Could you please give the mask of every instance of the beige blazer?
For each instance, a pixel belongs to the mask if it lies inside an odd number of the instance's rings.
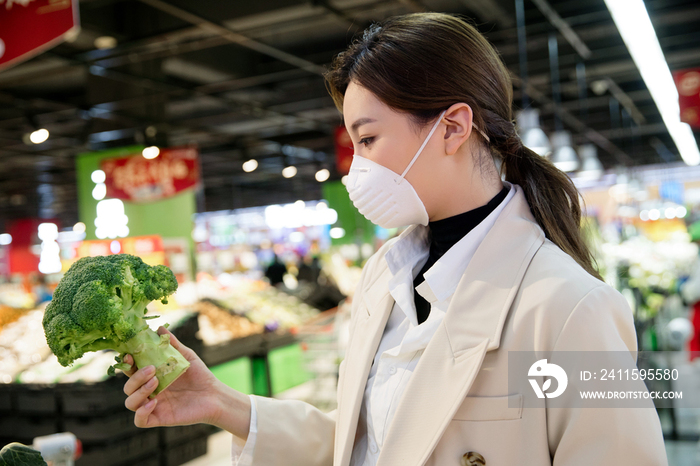
[[[475,253],[460,282],[443,321],[421,357],[389,426],[378,460],[377,466],[440,466],[481,465],[479,454],[487,466],[623,466],[662,466],[668,464],[659,420],[655,409],[617,409],[509,408],[508,398],[519,395],[502,391],[507,387],[507,351],[572,350],[636,351],[637,343],[632,311],[621,293],[593,277],[546,237],[531,213],[521,188],[515,184],[517,191]],[[394,301],[387,285],[391,275],[383,255],[395,240],[390,240],[368,260],[353,300],[349,346],[339,374],[337,410],[326,415],[306,403],[255,397],[258,416],[258,434],[253,458],[256,465],[304,466],[349,466],[365,384]],[[461,459],[467,454],[471,461]]]

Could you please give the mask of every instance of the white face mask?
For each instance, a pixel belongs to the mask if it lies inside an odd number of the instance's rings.
[[[428,214],[423,203],[410,183],[404,178],[425,147],[441,121],[446,111],[443,111],[414,157],[401,175],[375,162],[355,154],[350,169],[346,186],[351,200],[360,213],[373,223],[384,228],[395,228],[415,224],[427,225],[429,220]]]

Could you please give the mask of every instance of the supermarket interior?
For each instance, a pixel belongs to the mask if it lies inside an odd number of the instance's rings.
[[[337,408],[339,369],[351,337],[351,310],[364,265],[379,248],[406,230],[375,225],[357,210],[346,189],[356,146],[323,79],[333,60],[371,25],[398,15],[425,12],[452,13],[472,24],[495,48],[513,84],[513,122],[523,144],[567,174],[580,193],[581,229],[602,279],[625,297],[633,316],[638,350],[653,355],[637,362],[640,370],[675,370],[679,380],[645,381],[650,391],[662,386],[684,393],[670,403],[654,401],[670,466],[700,465],[700,37],[700,3],[695,0],[268,0],[264,2],[163,0],[0,0],[0,448],[15,441],[39,449],[49,465],[156,466],[231,465],[231,433],[207,424],[142,429],[135,426],[134,413],[125,407],[125,374],[112,368],[119,351],[90,351],[65,367],[48,344],[43,317],[63,276],[82,258],[131,254],[151,266],[167,266],[177,279],[177,290],[165,299],[153,299],[145,312],[152,330],[164,324],[184,345],[194,350],[219,381],[243,394],[304,401],[327,413]]]

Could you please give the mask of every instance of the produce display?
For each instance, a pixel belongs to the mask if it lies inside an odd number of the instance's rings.
[[[253,293],[241,293],[219,301],[222,305],[244,315],[253,322],[265,326],[267,331],[284,330],[299,326],[319,314],[320,311],[302,302],[298,298],[286,294],[272,287],[267,288]]]
[[[216,345],[221,343],[255,334],[263,333],[264,329],[263,325],[254,323],[245,317],[237,315],[221,307],[211,300],[203,300],[195,304],[194,308],[198,314],[199,331],[199,335],[204,344],[208,346]]]
[[[618,244],[604,243],[601,248],[602,252],[601,262],[605,264],[609,272],[605,277],[607,282],[624,292],[626,288],[638,289],[641,297],[638,304],[639,312],[635,317],[640,321],[644,321],[657,315],[665,301],[665,297],[676,293],[678,278],[688,275],[698,255],[698,245],[689,242],[685,234],[675,235],[664,241],[653,241],[643,236],[632,237]]]
[[[299,298],[290,295],[262,281],[251,279],[241,274],[229,274],[225,273],[215,277],[208,274],[200,273],[197,278],[196,286],[187,288],[186,293],[181,294],[179,290],[176,296],[179,302],[184,305],[189,305],[194,308],[199,305],[197,301],[208,300],[238,316],[244,316],[254,323],[264,326],[266,332],[285,331],[303,324],[310,319],[318,315],[320,311],[302,302]]]
[[[15,284],[2,284],[0,287],[0,306],[5,306],[16,309],[31,309],[35,306],[36,300],[34,295],[25,291],[24,290],[21,285]]]
[[[27,312],[25,309],[19,309],[7,306],[0,305],[0,330],[1,332],[3,327],[15,321]]]
[[[118,353],[109,350],[87,353],[67,367],[61,365],[47,344],[42,325],[44,311],[39,309],[26,312],[22,317],[0,331],[0,383],[39,383],[44,384],[85,382],[89,383],[105,381],[109,377],[108,371]],[[187,310],[169,311],[163,317],[157,317],[150,321],[153,326],[165,325],[175,329],[194,315]]]
[[[24,313],[19,319],[3,327],[0,333],[0,383],[12,383],[20,373],[29,367],[46,359],[51,353],[45,339],[42,326],[43,310],[33,310]]]
[[[164,266],[149,266],[138,257],[126,254],[108,256],[84,257],[74,263],[58,284],[53,299],[46,308],[43,324],[49,346],[61,365],[68,366],[88,352],[109,349],[119,352],[116,368],[128,368],[121,360],[126,353],[131,354],[138,368],[154,364],[159,384],[152,396],[157,395],[187,370],[190,364],[180,353],[169,344],[169,336],[156,334],[146,323],[146,306],[153,300],[167,301],[167,297],[176,291],[178,284],[171,270]]]

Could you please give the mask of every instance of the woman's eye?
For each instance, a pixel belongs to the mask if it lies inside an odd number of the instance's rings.
[[[372,137],[366,137],[368,138],[364,138],[359,141],[359,144],[364,145],[365,147],[371,143],[373,139]]]

